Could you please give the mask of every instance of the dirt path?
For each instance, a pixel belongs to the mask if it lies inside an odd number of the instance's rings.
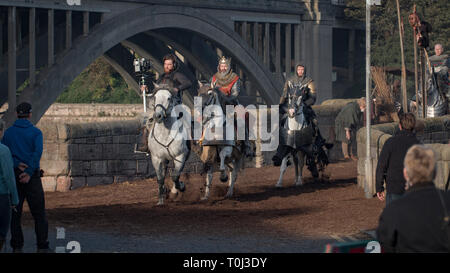
[[[361,235],[361,230],[375,229],[384,204],[375,198],[365,199],[363,190],[356,185],[356,162],[344,162],[329,165],[327,171],[329,181],[313,182],[309,172],[305,170],[305,185],[301,187],[293,187],[294,169],[289,168],[285,176],[283,190],[274,187],[279,175],[279,168],[269,167],[258,169],[247,169],[238,178],[234,198],[224,199],[227,188],[215,175],[210,200],[206,202],[199,201],[204,191],[204,177],[193,175],[189,179],[181,178],[186,182],[187,190],[183,195],[167,201],[165,206],[157,207],[157,185],[154,179],[111,185],[79,189],[64,193],[54,192],[46,193],[46,203],[49,222],[52,227],[61,226],[74,233],[79,232],[80,237],[97,237],[101,234],[110,235],[119,241],[110,243],[120,246],[112,248],[128,252],[180,252],[218,252],[222,251],[233,252],[261,252],[311,252],[322,251],[324,243],[338,237],[349,236],[357,237]],[[122,250],[120,240],[127,242],[132,236],[153,242],[160,241],[161,247],[148,249],[135,243],[134,248],[129,245]],[[27,212],[24,216],[24,226],[32,227],[31,215]],[[272,242],[273,248],[260,245],[261,237],[268,243]],[[104,251],[93,246],[91,252]],[[101,240],[104,248],[108,249],[106,240]],[[240,244],[232,243],[238,237]]]

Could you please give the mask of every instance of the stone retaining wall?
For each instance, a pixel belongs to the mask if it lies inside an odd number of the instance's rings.
[[[60,122],[65,123],[75,123],[100,122],[107,121],[128,120],[135,119],[143,110],[142,104],[66,104],[56,103],[51,105],[38,124],[38,125],[44,121]]]
[[[106,121],[87,123],[63,122],[48,117],[43,119],[37,125],[44,133],[44,150],[41,162],[41,167],[45,172],[43,179],[45,191],[65,191],[85,186],[117,183],[154,176],[155,172],[148,157],[143,154],[134,153],[134,147],[139,130],[139,121],[135,117],[125,120]],[[332,139],[335,118],[340,109],[349,101],[345,100],[333,100],[325,103],[325,105],[313,106],[318,116],[319,126],[324,137],[328,139]],[[95,113],[102,109],[116,109],[117,105],[103,108],[99,106],[94,110],[87,110],[83,112],[68,112],[66,107],[61,110],[58,105],[52,107],[50,113],[55,114],[67,115],[72,121],[80,117],[75,114],[82,114],[91,113],[93,116],[85,115],[96,120]],[[253,161],[245,163],[247,167],[260,167],[272,164],[271,158],[277,151],[261,152],[259,143],[257,143],[257,156]],[[202,165],[196,154],[192,152],[183,172],[194,173],[201,172]],[[337,142],[334,147],[329,153],[331,161],[335,161],[343,156]],[[136,105],[119,105],[124,109],[139,110]],[[80,109],[86,106],[80,105],[75,105]],[[270,115],[267,116],[270,122]]]
[[[40,127],[43,132],[45,141],[43,155],[41,161],[41,167],[44,171],[43,183],[46,191],[65,191],[84,186],[91,186],[116,183],[149,177],[155,175],[154,170],[146,154],[133,153],[139,128],[139,122],[135,120],[97,123],[75,124],[66,124],[44,121],[40,123]],[[193,154],[186,164],[185,172],[199,172],[201,166],[197,157]]]
[[[428,146],[432,147],[435,152],[437,159],[437,175],[434,183],[440,188],[444,188],[449,175],[450,165],[450,115],[437,118],[419,119],[416,126],[417,136],[420,141]],[[358,166],[358,185],[366,191],[368,195],[373,195],[376,193],[375,186],[375,177],[377,162],[383,146],[387,139],[391,137],[398,130],[398,123],[389,123],[385,124],[375,125],[371,127],[371,134],[370,143],[373,169],[372,178],[373,183],[370,185],[365,185],[365,180],[366,172],[365,168],[366,154],[366,131],[365,127],[360,129],[357,134]]]

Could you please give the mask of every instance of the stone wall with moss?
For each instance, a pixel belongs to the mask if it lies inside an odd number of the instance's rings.
[[[449,176],[450,168],[450,115],[434,118],[418,119],[415,130],[418,138],[421,142],[431,147],[435,152],[437,159],[437,175],[434,183],[440,188],[445,188]],[[366,190],[366,192],[371,195],[375,194],[375,173],[378,160],[380,154],[383,146],[387,139],[393,135],[399,130],[398,123],[388,123],[371,126],[371,133],[370,143],[372,166],[373,166],[372,179],[373,183],[365,186],[366,176],[365,164],[366,160],[366,128],[364,127],[359,130],[357,134],[358,166],[358,185]]]

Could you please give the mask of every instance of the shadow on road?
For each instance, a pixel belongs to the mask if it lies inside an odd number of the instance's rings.
[[[242,202],[253,202],[266,200],[273,197],[280,197],[287,198],[285,197],[297,196],[306,193],[308,193],[335,188],[340,188],[345,187],[356,184],[355,179],[343,179],[333,180],[332,182],[324,181],[318,181],[316,182],[310,179],[302,186],[297,187],[293,185],[287,185],[284,183],[285,186],[282,188],[277,188],[274,186],[263,186],[258,188],[259,192],[253,193],[245,193],[237,195],[232,199]]]

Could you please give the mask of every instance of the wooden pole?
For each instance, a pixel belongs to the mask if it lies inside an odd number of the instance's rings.
[[[370,141],[371,137],[371,104],[370,79],[371,41],[370,7],[370,0],[366,0],[366,99],[366,114],[366,148],[365,171],[365,182],[364,189],[366,198],[371,198],[371,192],[373,188],[373,165],[371,155]]]
[[[419,114],[419,108],[418,99],[419,101],[418,94],[418,73],[417,46],[417,36],[415,27],[413,25],[413,35],[414,55],[414,59],[415,85],[416,106],[416,116],[420,115]],[[413,9],[413,13],[416,14],[416,6],[414,3]]]
[[[401,18],[400,11],[399,0],[396,0],[398,17],[399,34],[400,38],[401,55],[402,67],[401,80],[402,96],[402,100],[403,110],[405,113],[408,112],[407,103],[406,82],[406,70],[404,57],[404,53],[403,38],[402,31]]]
[[[426,118],[426,101],[425,82],[425,72],[424,59],[423,52],[424,51],[420,50],[420,59],[421,83],[422,99],[421,104],[422,102],[422,117],[425,118]]]
[[[413,36],[414,52],[414,56],[415,82],[415,86],[416,104],[416,113],[417,117],[419,113],[418,100],[418,70],[417,61],[418,63],[417,56],[417,45],[416,34],[413,28]]]

